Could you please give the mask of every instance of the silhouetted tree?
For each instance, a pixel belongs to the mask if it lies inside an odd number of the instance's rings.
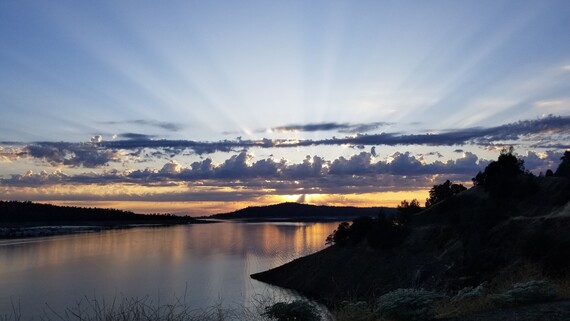
[[[348,222],[343,222],[339,224],[338,228],[331,233],[326,239],[326,244],[329,245],[337,244],[342,245],[346,244],[348,240],[349,234],[350,223]]]
[[[503,149],[501,152],[497,161],[493,161],[485,168],[483,172],[479,172],[473,179],[474,185],[478,185],[482,186],[494,196],[504,196],[510,193],[515,178],[520,175],[529,174],[525,171],[524,162],[525,161],[515,155],[513,147],[508,148],[510,149]]]
[[[425,208],[429,207],[435,204],[450,198],[454,195],[466,190],[466,188],[461,184],[453,184],[451,181],[447,180],[445,182],[439,185],[434,185],[429,192],[430,198],[426,199]]]
[[[327,237],[326,244],[331,245],[335,244],[341,246],[356,245],[366,241],[366,244],[372,248],[389,248],[400,242],[405,235],[406,229],[401,223],[397,223],[394,219],[389,218],[381,213],[376,219],[369,217],[360,217],[356,219],[350,224],[346,222],[341,223],[335,231]]]
[[[554,174],[555,176],[564,177],[570,178],[570,151],[565,151],[564,155],[561,158],[562,161]]]
[[[548,169],[545,174],[545,177],[550,177],[554,176],[554,174],[552,170],[550,169]]]
[[[414,199],[410,202],[406,201],[408,200],[403,200],[397,207],[397,211],[396,220],[398,224],[400,224],[404,225],[408,223],[412,215],[421,211],[422,209],[418,200]]]

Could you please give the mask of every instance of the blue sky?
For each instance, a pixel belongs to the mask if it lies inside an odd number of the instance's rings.
[[[0,194],[2,199],[26,199],[68,204],[114,206],[141,211],[213,212],[254,204],[265,204],[285,200],[354,205],[394,204],[404,197],[424,197],[430,186],[448,177],[465,183],[506,145],[513,145],[534,173],[557,167],[559,157],[570,145],[570,7],[566,1],[226,1],[96,1],[4,1],[0,3]]]

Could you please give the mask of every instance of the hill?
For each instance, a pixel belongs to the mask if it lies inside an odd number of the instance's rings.
[[[346,300],[372,300],[397,289],[406,288],[418,288],[452,295],[460,290],[485,284],[488,289],[502,289],[506,286],[535,279],[548,280],[569,297],[570,259],[570,180],[564,177],[537,177],[527,174],[515,175],[500,195],[482,185],[473,187],[414,215],[399,235],[398,242],[387,243],[383,246],[376,246],[370,241],[379,235],[363,234],[353,242],[337,243],[319,252],[296,260],[271,270],[251,275],[254,279],[299,291],[333,304]],[[354,222],[348,234],[366,230],[362,224],[358,225]],[[366,225],[380,224],[380,221],[369,221]],[[562,318],[551,320],[567,320],[567,314]]]
[[[288,202],[274,205],[249,207],[228,213],[218,214],[211,216],[210,218],[229,220],[256,221],[332,221],[347,220],[362,216],[366,216],[375,217],[382,211],[389,215],[394,215],[396,209],[392,208],[372,207],[364,208],[350,207],[320,206]]]
[[[0,238],[7,238],[41,236],[89,231],[97,231],[102,229],[127,227],[137,225],[167,225],[197,223],[201,222],[191,217],[184,217],[167,214],[156,214],[146,215],[114,209],[90,208],[59,206],[29,202],[9,201],[0,201]]]

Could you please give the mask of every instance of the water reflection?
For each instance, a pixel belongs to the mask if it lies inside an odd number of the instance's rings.
[[[166,228],[140,228],[22,240],[5,240],[0,242],[0,315],[11,311],[10,298],[19,300],[26,315],[39,315],[47,303],[56,309],[72,305],[86,295],[141,297],[147,295],[167,300],[173,296],[182,296],[187,292],[187,302],[195,307],[205,306],[222,300],[228,303],[244,303],[255,293],[268,293],[288,296],[293,295],[248,278],[250,274],[274,267],[323,248],[325,238],[336,227],[336,223],[291,224],[284,223],[220,223],[216,224],[181,226]]]

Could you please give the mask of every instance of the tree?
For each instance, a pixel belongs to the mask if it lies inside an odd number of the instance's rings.
[[[466,188],[461,184],[453,184],[451,181],[447,180],[445,182],[439,185],[434,185],[429,192],[430,197],[426,200],[425,207],[427,208],[435,204],[450,198],[454,195],[466,190]]]
[[[485,168],[483,172],[479,172],[473,179],[474,185],[482,185],[488,190],[494,189],[502,183],[522,174],[526,174],[523,160],[515,155],[513,146],[508,149],[503,148],[497,161],[493,161]]]
[[[348,222],[343,222],[341,223],[340,223],[337,229],[332,232],[329,236],[327,236],[325,244],[328,245],[332,245],[336,244],[343,245],[348,241],[349,235],[350,223]]]
[[[397,214],[396,219],[397,223],[404,225],[408,223],[409,222],[412,215],[421,211],[422,209],[417,199],[414,199],[410,202],[406,201],[408,200],[403,200],[397,207]]]
[[[565,151],[564,155],[561,158],[562,161],[554,174],[555,176],[564,177],[570,178],[570,149],[569,151]]]

